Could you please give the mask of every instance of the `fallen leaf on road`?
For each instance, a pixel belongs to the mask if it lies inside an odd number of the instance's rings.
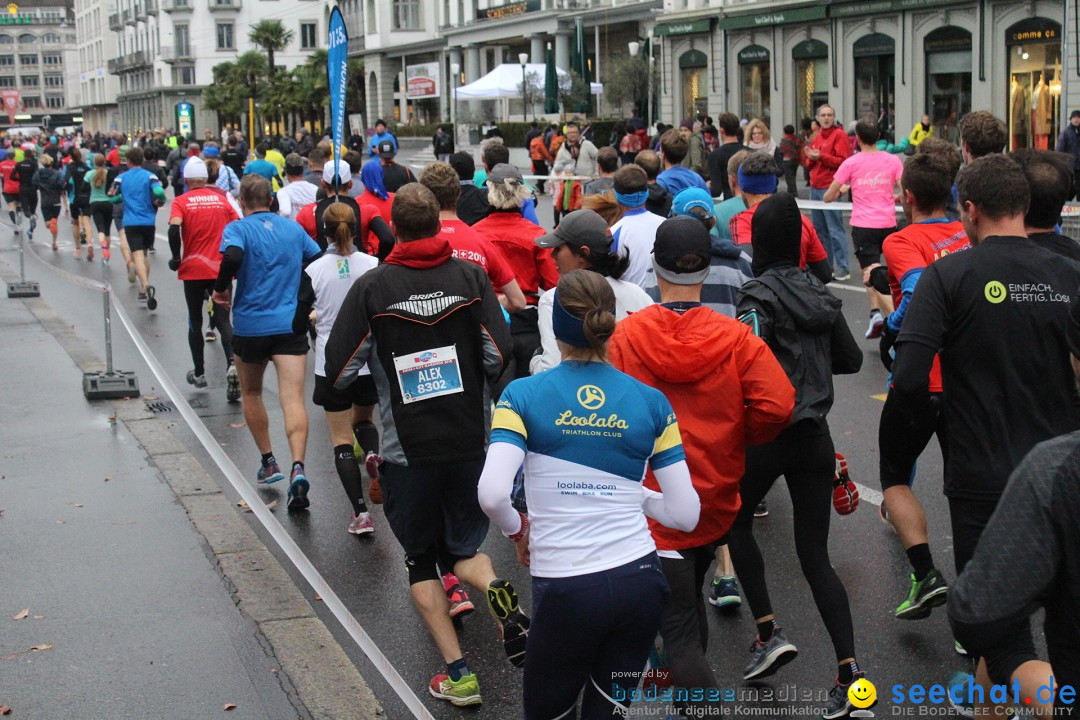
[[[82,503],[74,503],[74,506],[78,508],[80,508],[84,507],[84,504]]]
[[[322,599],[320,595],[319,594],[315,594],[314,596],[314,600],[317,601],[322,601]]]
[[[144,395],[142,399],[145,401],[155,401],[159,399],[157,396],[153,395]]]
[[[8,654],[0,656],[0,660],[16,660],[18,656],[18,654],[12,653],[13,654]]]
[[[276,506],[278,501],[274,500],[265,506],[269,510],[273,510]]]
[[[59,525],[60,524],[65,524],[65,521],[61,520],[58,520],[54,522]]]
[[[236,506],[241,508],[249,512],[251,512],[250,508],[245,500],[240,500],[236,502]]]
[[[8,715],[11,713],[12,709],[8,706],[0,706],[0,715]]]
[[[40,615],[34,615],[33,614],[32,619],[37,620],[44,619],[44,616]]]
[[[29,616],[29,609],[27,608],[12,616],[12,619],[17,621],[24,619]]]
[[[38,651],[43,651],[48,650],[53,648],[53,644],[48,642],[47,644],[43,644],[31,646],[29,650]]]
[[[239,429],[245,427],[245,423],[229,423],[230,427],[235,429]]]
[[[106,482],[108,482],[112,479],[109,477],[105,477],[104,480]]]
[[[234,710],[237,706],[238,705],[231,703],[229,703],[224,705],[224,711],[230,711]]]

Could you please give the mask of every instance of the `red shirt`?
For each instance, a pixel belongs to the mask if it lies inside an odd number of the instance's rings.
[[[6,159],[0,163],[0,176],[3,180],[3,192],[7,194],[15,194],[19,193],[20,187],[20,183],[16,180],[11,179],[10,175],[16,164],[14,159]]]
[[[821,242],[811,221],[804,215],[800,215],[802,222],[802,228],[800,254],[800,267],[805,270],[810,262],[818,262],[829,258]],[[760,203],[754,206],[735,215],[729,222],[729,229],[733,242],[737,245],[751,246],[751,228],[753,215]]]
[[[809,148],[821,151],[821,156],[817,161],[808,160],[808,166],[810,170],[810,187],[817,189],[826,189],[830,187],[836,171],[842,162],[852,154],[850,142],[843,129],[835,125],[826,130],[822,129],[811,140]]]
[[[463,260],[477,264],[485,270],[496,291],[515,279],[514,272],[500,252],[490,241],[460,219],[441,220],[442,229],[437,237],[446,239],[452,247],[454,257]]]
[[[888,236],[883,243],[883,252],[888,271],[888,280],[895,308],[900,308],[903,295],[902,285],[905,277],[914,271],[922,271],[933,262],[945,255],[970,249],[972,246],[960,221],[946,222],[913,223]],[[930,392],[941,392],[943,388],[939,357],[935,357],[930,376]]]
[[[522,217],[518,208],[511,211],[493,211],[484,219],[472,226],[473,230],[485,237],[500,251],[510,267],[529,305],[537,305],[540,289],[547,290],[557,285],[559,277],[550,249],[540,248],[535,243],[535,239],[546,234],[545,230]]]
[[[178,274],[179,280],[211,280],[217,278],[221,260],[220,247],[225,226],[239,217],[222,194],[212,189],[203,187],[177,196],[173,201],[169,219],[180,218],[182,222],[181,233],[183,254]]]
[[[378,209],[373,205],[364,205],[358,201],[357,205],[360,210],[360,236],[364,245],[356,249],[376,258],[379,247],[379,239],[370,230],[370,221],[376,216]],[[318,201],[304,206],[299,210],[295,220],[318,245],[316,215]],[[328,243],[333,244],[333,237],[323,238]]]
[[[120,164],[119,153],[119,147],[114,147],[106,156],[106,161],[108,165],[114,167]]]
[[[389,227],[391,224],[391,210],[394,194],[391,192],[386,200],[382,200],[372,193],[365,190],[356,199],[357,203],[362,206],[367,205],[375,208]]]

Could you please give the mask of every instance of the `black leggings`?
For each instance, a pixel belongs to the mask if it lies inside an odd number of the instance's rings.
[[[30,191],[24,192],[20,190],[19,199],[23,215],[28,218],[36,214],[38,206],[38,195],[36,191]]]
[[[112,223],[113,211],[113,206],[111,202],[99,202],[90,203],[91,214],[97,232],[105,234],[108,238],[110,231],[110,227]]]
[[[747,448],[746,469],[740,491],[742,505],[728,537],[731,558],[755,619],[773,614],[765,577],[765,565],[753,534],[753,512],[779,476],[784,475],[792,503],[795,546],[803,574],[811,588],[817,608],[828,631],[838,660],[855,657],[852,619],[846,589],[831,565],[828,549],[829,528],[832,510],[832,482],[835,470],[834,447],[826,425],[818,425],[812,421],[802,421],[784,432],[769,444]]]
[[[912,486],[914,478],[916,462],[927,446],[932,436],[937,433],[943,457],[946,453],[945,430],[940,410],[931,422],[913,422],[900,407],[894,392],[890,390],[883,407],[879,427],[879,474],[882,490],[901,485]],[[933,401],[936,407],[941,408],[938,399],[941,393],[932,393]]]
[[[205,373],[204,360],[204,336],[202,330],[202,316],[205,300],[213,292],[214,280],[184,280],[183,284],[189,319],[188,341],[194,365],[194,374],[199,377]],[[212,323],[218,330],[222,347],[228,364],[232,364],[233,352],[232,346],[233,334],[229,309],[215,302]]]

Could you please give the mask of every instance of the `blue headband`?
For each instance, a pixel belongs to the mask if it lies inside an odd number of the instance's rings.
[[[738,177],[739,185],[743,192],[756,195],[766,195],[775,193],[777,186],[777,178],[775,174],[771,173],[764,175],[746,175],[741,166],[738,170]]]
[[[552,316],[553,330],[557,339],[576,347],[591,347],[584,333],[584,321],[568,312],[560,303],[557,290],[555,290]]]
[[[635,208],[644,205],[648,199],[649,193],[648,188],[638,192],[626,194],[615,191],[615,196],[618,203],[626,207]]]

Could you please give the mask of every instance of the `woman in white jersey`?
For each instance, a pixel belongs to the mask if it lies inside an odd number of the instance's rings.
[[[527,720],[574,719],[578,696],[583,693],[580,717],[589,720],[621,715],[635,693],[669,593],[645,515],[687,532],[698,524],[699,501],[690,479],[676,419],[668,401],[660,392],[614,369],[606,360],[606,344],[615,327],[615,294],[605,278],[593,271],[577,270],[562,275],[553,300],[553,325],[563,361],[550,371],[511,382],[496,406],[486,464],[477,490],[482,508],[517,545],[518,560],[531,568],[534,614],[526,645],[524,679],[524,713]],[[528,517],[512,508],[510,498],[514,474],[524,461]],[[646,490],[642,482],[650,468],[664,493]]]
[[[325,236],[333,240],[333,245],[322,255],[308,265],[304,271],[307,282],[302,282],[294,330],[304,331],[310,309],[314,307],[316,322],[314,403],[324,408],[334,449],[335,466],[353,508],[347,531],[357,535],[375,532],[364,500],[360,472],[353,450],[353,425],[371,421],[374,406],[378,400],[375,385],[366,366],[360,370],[357,380],[344,391],[335,390],[332,381],[325,376],[324,355],[325,344],[343,301],[356,280],[379,264],[376,258],[356,250],[353,245],[354,213],[351,206],[339,202],[329,206],[323,215]]]

